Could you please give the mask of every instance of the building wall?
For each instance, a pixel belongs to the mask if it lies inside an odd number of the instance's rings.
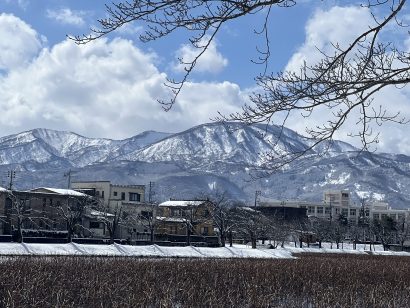
[[[114,185],[107,181],[90,181],[86,182],[71,182],[71,188],[77,190],[84,190],[84,192],[88,190],[95,190],[95,196],[100,198],[104,205],[110,207],[108,208],[114,209],[119,203],[123,204],[126,203],[133,204],[141,203],[145,201],[145,185]]]
[[[61,214],[60,208],[66,211],[68,205],[78,201],[74,198],[58,194],[48,193],[13,191],[11,196],[6,196],[2,195],[0,198],[0,205],[5,217],[6,223],[3,223],[2,230],[2,234],[12,234],[13,230],[18,230],[17,213],[20,212],[20,217],[23,217],[22,229],[28,231],[29,230],[48,231],[67,231],[67,226],[66,221]]]
[[[205,202],[198,206],[163,206],[159,205],[159,209],[158,214],[161,219],[159,223],[158,233],[185,235],[187,234],[187,223],[183,220],[192,221],[193,223],[193,235],[215,236],[212,219],[209,209],[209,204]]]
[[[262,207],[277,207],[302,208],[306,208],[307,215],[320,218],[336,220],[342,214],[352,223],[358,223],[362,211],[363,211],[364,217],[370,219],[381,219],[384,217],[390,217],[399,222],[404,221],[410,223],[410,210],[392,209],[386,202],[375,202],[367,204],[363,207],[352,204],[349,192],[344,190],[340,191],[328,191],[324,192],[324,202],[292,201],[273,201],[261,202],[258,204]]]

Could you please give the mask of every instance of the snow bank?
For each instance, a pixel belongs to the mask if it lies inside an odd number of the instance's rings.
[[[189,246],[185,247],[167,247],[155,245],[141,246],[134,246],[114,244],[112,245],[99,245],[77,244],[73,243],[63,244],[5,243],[0,243],[0,255],[37,255],[41,256],[60,255],[106,256],[124,256],[147,257],[178,257],[201,258],[293,258],[291,251],[283,250],[254,249],[244,246],[238,247],[202,248]]]
[[[402,252],[382,251],[381,247],[376,246],[376,250],[369,251],[365,246],[358,246],[356,250],[346,247],[346,249],[333,249],[326,247],[320,249],[312,247],[296,248],[288,245],[283,248],[271,249],[260,247],[256,249],[252,249],[248,246],[244,245],[236,245],[232,247],[209,248],[188,246],[184,247],[168,247],[155,245],[139,246],[121,245],[117,244],[109,245],[99,245],[79,244],[71,243],[67,244],[9,243],[0,243],[0,255],[27,255],[50,256],[54,255],[65,256],[125,256],[141,257],[196,258],[264,258],[262,259],[295,258],[292,254],[303,253],[326,253],[361,254],[384,255],[410,256],[409,252]]]

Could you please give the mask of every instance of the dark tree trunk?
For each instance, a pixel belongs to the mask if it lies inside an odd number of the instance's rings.
[[[191,244],[191,231],[190,226],[187,226],[187,246],[190,246]]]
[[[17,226],[18,224],[17,232],[16,241],[19,243],[23,243],[23,238],[22,225],[22,221],[20,217],[18,217],[17,220]]]
[[[72,242],[72,233],[73,233],[71,229],[72,228],[68,228],[67,233],[68,231],[67,236],[67,242],[70,243]]]
[[[150,243],[153,244],[154,244],[154,231],[153,227],[150,231]]]
[[[257,242],[256,238],[252,237],[251,239],[252,249],[256,249],[256,242]]]
[[[220,238],[220,245],[221,247],[225,247],[225,243],[226,239],[225,237],[225,233],[222,233],[221,231],[220,235],[221,233]]]
[[[232,231],[229,231],[229,243],[230,247],[233,247],[233,236]]]

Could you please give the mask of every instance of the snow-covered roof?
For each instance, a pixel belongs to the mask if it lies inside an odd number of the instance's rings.
[[[205,201],[179,200],[171,200],[169,201],[164,202],[160,204],[159,203],[159,207],[174,207],[172,206],[178,207],[197,206],[198,206],[204,203]]]
[[[113,214],[108,213],[95,210],[91,210],[89,214],[92,216],[98,216],[111,217],[115,217],[115,215]]]
[[[8,190],[6,188],[0,187],[0,192],[7,192]]]
[[[157,215],[156,219],[159,221],[170,222],[177,222],[179,223],[186,222],[186,219],[185,218],[177,217],[158,217]]]
[[[41,188],[36,188],[29,191],[34,192],[40,192],[43,190],[49,191],[49,192],[58,194],[62,195],[75,196],[81,197],[88,196],[85,194],[74,190],[68,189],[52,188],[46,187],[39,187]]]

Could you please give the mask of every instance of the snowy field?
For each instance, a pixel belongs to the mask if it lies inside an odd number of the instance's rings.
[[[140,246],[118,245],[120,244],[106,245],[98,245],[78,244],[72,243],[66,244],[0,243],[0,255],[27,255],[50,256],[56,255],[63,256],[75,255],[76,256],[122,256],[145,257],[158,257],[201,258],[261,258],[265,259],[274,258],[280,259],[287,258],[294,258],[293,254],[302,253],[337,253],[360,254],[387,255],[410,256],[409,252],[401,252],[383,251],[382,247],[377,245],[370,251],[369,245],[358,245],[356,250],[353,249],[351,244],[344,244],[342,249],[335,249],[335,245],[331,248],[331,244],[325,243],[321,249],[314,247],[295,248],[293,245],[287,245],[283,248],[269,249],[264,246],[259,246],[256,250],[246,245],[234,245],[234,247],[209,248],[186,246],[188,247],[167,247],[155,245]]]

